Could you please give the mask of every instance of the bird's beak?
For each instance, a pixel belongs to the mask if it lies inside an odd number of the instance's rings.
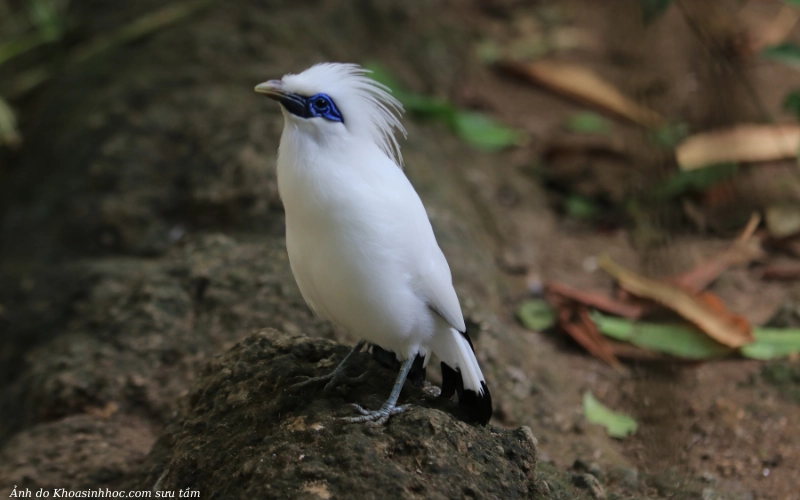
[[[280,102],[281,98],[287,94],[283,89],[283,82],[280,80],[270,80],[260,84],[255,87],[256,92],[264,94],[272,99],[276,100]]]
[[[280,80],[270,80],[256,86],[255,91],[264,95],[280,103],[286,110],[295,115],[301,116],[305,116],[306,100],[305,98],[296,94],[286,91],[283,87],[283,82]]]

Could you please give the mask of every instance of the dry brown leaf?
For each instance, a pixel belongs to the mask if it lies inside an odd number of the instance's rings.
[[[569,97],[612,113],[646,127],[657,127],[663,125],[665,121],[663,117],[656,112],[638,104],[621,93],[617,88],[588,69],[569,63],[542,60],[527,63],[512,61],[501,62],[500,67],[514,74]]]
[[[716,164],[735,162],[754,162],[784,159],[796,157],[800,148],[800,125],[740,125],[735,127],[696,134],[687,138],[676,149],[677,162],[682,170],[692,170]]]
[[[693,323],[715,340],[729,347],[736,348],[751,343],[754,339],[750,325],[743,317],[732,314],[727,310],[719,299],[713,300],[711,296],[704,296],[693,295],[676,286],[644,277],[626,269],[613,262],[608,256],[602,256],[598,261],[599,266],[616,279],[620,285],[635,295],[655,301],[667,307]]]
[[[622,300],[617,300],[608,296],[605,292],[594,290],[580,290],[559,282],[548,282],[545,286],[546,293],[551,296],[547,298],[552,303],[558,302],[559,298],[570,300],[605,312],[632,319],[637,319],[641,317],[645,309],[644,304],[634,304],[628,303]],[[559,297],[551,297],[556,294]]]
[[[113,402],[108,402],[105,406],[101,408],[97,407],[86,407],[85,409],[86,413],[98,418],[108,419],[116,413],[118,412],[119,408],[117,404]]]
[[[601,334],[592,320],[587,308],[584,306],[578,306],[577,308],[565,307],[560,308],[558,313],[559,325],[567,334],[594,356],[604,361],[618,371],[623,369],[622,365],[615,355],[607,339]]]
[[[780,44],[790,35],[800,19],[800,10],[793,6],[786,4],[781,9],[774,18],[767,22],[749,28],[749,44],[748,48],[752,54],[757,54],[768,46]],[[742,20],[746,22],[750,18],[754,17],[752,12],[747,12],[743,13]]]
[[[665,280],[690,293],[698,293],[703,290],[716,280],[721,274],[731,267],[737,265],[747,264],[763,256],[760,238],[752,238],[761,220],[759,214],[753,214],[744,230],[731,247],[686,272]]]
[[[785,203],[768,206],[765,211],[765,215],[766,225],[770,235],[774,238],[786,238],[800,233],[800,205],[796,204],[787,204]]]
[[[800,279],[800,265],[796,264],[788,265],[787,263],[782,265],[773,265],[767,266],[762,270],[761,277],[765,280],[788,281],[792,281]]]

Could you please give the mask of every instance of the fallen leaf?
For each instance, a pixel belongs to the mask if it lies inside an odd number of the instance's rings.
[[[371,77],[391,89],[393,94],[408,111],[427,118],[441,121],[447,124],[457,136],[477,148],[489,151],[497,151],[511,146],[524,144],[528,138],[524,131],[503,126],[485,114],[463,110],[446,100],[439,98],[414,93],[407,90],[382,66],[372,63],[366,66],[371,72]]]
[[[793,265],[784,264],[782,265],[773,265],[765,266],[761,271],[761,278],[765,280],[772,280],[791,281],[800,279],[800,264],[791,264]]]
[[[730,163],[723,163],[696,170],[683,170],[675,172],[658,185],[651,193],[651,197],[657,201],[665,201],[677,198],[688,193],[707,193],[712,188],[734,177],[738,170],[738,165]]]
[[[572,132],[584,134],[609,135],[611,132],[611,124],[604,117],[592,112],[581,112],[568,117],[564,125],[567,130]]]
[[[771,21],[752,31],[750,50],[754,53],[763,52],[766,47],[773,46],[777,46],[783,42],[791,33],[800,18],[800,10],[789,5],[784,5]]]
[[[716,130],[693,135],[680,143],[676,150],[677,162],[682,170],[691,170],[724,163],[769,161],[796,157],[800,148],[800,125],[740,125],[732,128]]]
[[[555,325],[556,321],[556,316],[555,311],[545,300],[529,300],[522,303],[517,311],[517,317],[526,328],[536,331],[543,331]]]
[[[628,342],[642,348],[686,359],[700,360],[718,357],[731,353],[731,349],[715,341],[692,325],[670,324],[661,324],[631,321],[631,320],[604,315],[593,311],[592,318],[601,333],[617,340]]]
[[[511,146],[524,144],[528,136],[522,131],[503,126],[484,114],[459,110],[451,116],[449,123],[456,135],[478,148],[489,151],[501,150]]]
[[[638,426],[636,420],[624,414],[613,411],[598,401],[590,391],[586,391],[583,397],[583,411],[588,421],[594,424],[603,425],[606,429],[607,434],[611,437],[616,438],[624,438],[636,433]]]
[[[800,205],[796,204],[778,204],[767,207],[765,217],[766,225],[770,235],[775,238],[785,238],[800,233]]]
[[[620,300],[616,300],[608,296],[605,292],[593,290],[581,290],[559,282],[548,282],[545,286],[545,291],[551,304],[559,306],[559,302],[565,300],[572,301],[597,309],[620,316],[631,318],[637,318],[641,317],[645,309],[644,305],[640,304],[633,304]]]
[[[568,63],[545,60],[531,62],[505,61],[498,64],[502,69],[571,98],[593,106],[649,128],[654,128],[663,125],[665,121],[661,115],[650,109],[640,105],[624,95],[614,86],[586,68]]]
[[[85,408],[86,413],[98,418],[108,419],[116,413],[118,412],[119,408],[117,404],[113,402],[108,402],[105,406],[101,408],[95,407],[90,406]]]
[[[668,362],[673,363],[680,360],[680,359],[653,351],[625,342],[616,340],[609,338],[609,343],[615,355],[619,358],[640,361],[659,362]]]
[[[730,248],[703,262],[691,270],[666,280],[691,293],[698,293],[706,288],[718,278],[724,272],[732,266],[747,264],[763,256],[760,239],[753,237],[761,219],[757,214],[753,214],[744,230]]]
[[[744,318],[730,313],[718,299],[714,300],[711,295],[693,295],[674,285],[658,281],[641,276],[618,265],[607,256],[602,256],[598,261],[598,265],[617,280],[621,286],[635,295],[655,301],[669,308],[696,325],[714,339],[719,342],[730,347],[740,347],[753,341],[751,328]]]
[[[766,360],[786,357],[800,353],[800,329],[790,329],[768,328],[763,327],[754,329],[755,342],[746,346],[742,347],[740,351],[743,356],[754,359]]]
[[[579,306],[575,309],[569,308],[563,308],[559,310],[559,326],[572,338],[588,351],[592,355],[604,361],[617,370],[622,370],[622,366],[620,362],[614,354],[609,344],[599,331],[590,316],[587,308],[583,306]]]

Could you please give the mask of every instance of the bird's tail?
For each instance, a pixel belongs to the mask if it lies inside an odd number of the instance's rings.
[[[491,396],[475,355],[473,346],[467,334],[459,332],[452,327],[445,331],[441,331],[434,338],[431,344],[431,350],[441,360],[442,376],[442,397],[449,398],[457,392],[460,406],[473,418],[484,425],[489,421],[492,415],[492,405]]]

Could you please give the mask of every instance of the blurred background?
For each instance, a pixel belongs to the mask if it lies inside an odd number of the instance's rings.
[[[529,425],[539,440],[540,472],[563,497],[796,499],[800,409],[800,222],[800,3],[796,0],[625,0],[598,2],[588,0],[262,1],[187,0],[120,2],[53,0],[0,0],[0,492],[14,486],[83,488],[122,485],[143,461],[205,361],[262,327],[353,341],[311,315],[293,281],[285,254],[283,216],[275,179],[277,145],[284,120],[274,103],[253,92],[254,84],[325,61],[357,62],[370,68],[406,106],[407,140],[401,141],[407,172],[425,204],[450,267],[495,403],[495,426]]]

